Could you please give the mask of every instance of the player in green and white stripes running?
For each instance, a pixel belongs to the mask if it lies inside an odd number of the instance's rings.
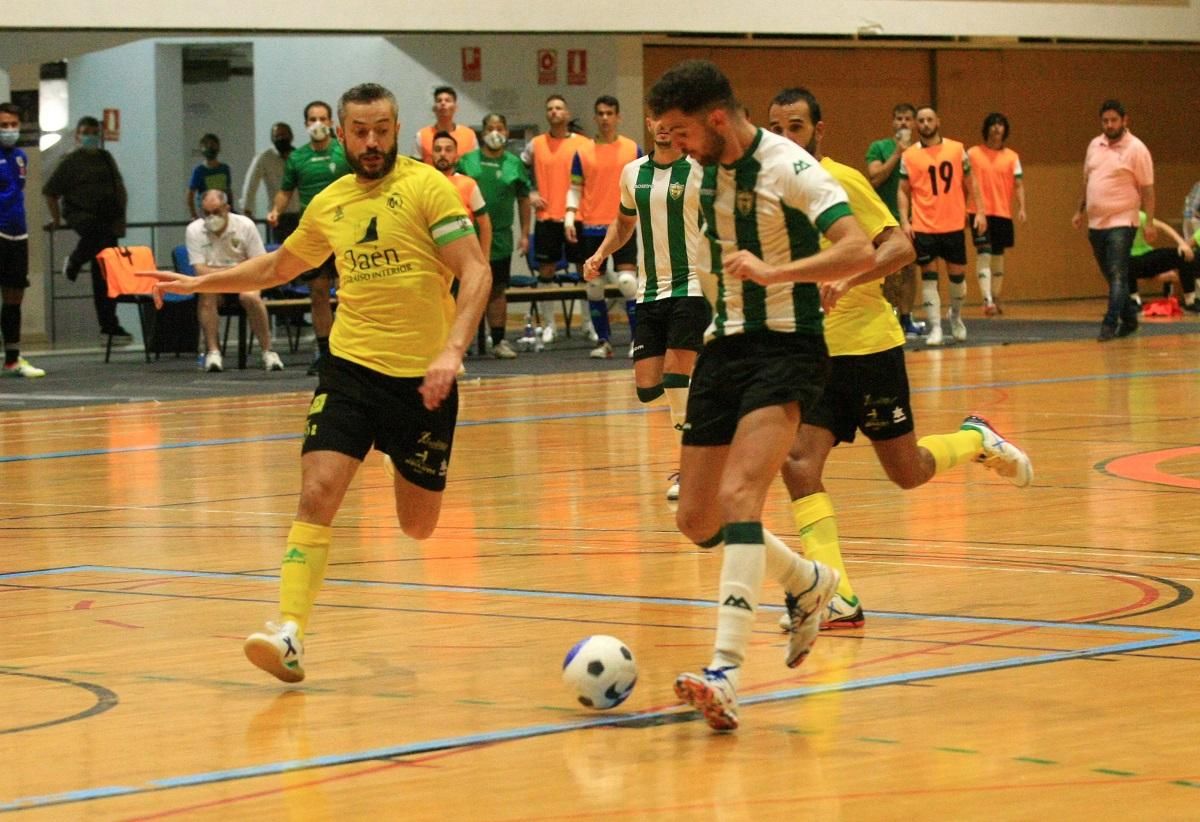
[[[627,243],[636,228],[638,256],[637,317],[633,349],[636,392],[640,401],[649,404],[665,394],[676,431],[683,432],[690,378],[711,312],[702,290],[700,276],[707,276],[711,257],[709,245],[702,237],[699,211],[700,165],[672,146],[669,133],[655,120],[647,118],[647,128],[654,137],[654,152],[625,165],[620,178],[620,211],[595,254],[584,262],[584,278],[590,281],[600,276],[605,258]],[[671,475],[667,500],[679,499],[678,471]]]
[[[821,394],[829,365],[816,282],[845,280],[873,267],[873,247],[853,217],[844,191],[808,152],[785,139],[755,127],[745,117],[727,77],[711,62],[694,60],[679,64],[654,83],[646,101],[678,147],[704,166],[700,200],[706,234],[718,245],[721,276],[714,318],[697,362],[689,395],[681,458],[681,491],[676,521],[683,534],[702,547],[725,546],[717,602],[717,627],[712,660],[701,672],[679,674],[674,685],[677,696],[701,712],[712,729],[733,731],[738,725],[736,690],[742,677],[764,575],[782,583],[792,627],[784,663],[793,668],[804,660],[816,639],[820,616],[839,583],[837,571],[799,556],[762,526],[763,505],[800,424]],[[827,249],[818,247],[821,233],[831,242]]]

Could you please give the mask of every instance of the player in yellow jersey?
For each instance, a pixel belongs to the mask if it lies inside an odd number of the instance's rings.
[[[822,289],[827,309],[824,334],[831,358],[831,372],[821,400],[806,414],[781,473],[792,501],[791,506],[806,556],[842,572],[838,591],[827,607],[820,627],[860,627],[864,621],[863,609],[851,585],[841,557],[834,509],[822,483],[823,466],[832,448],[840,442],[853,442],[858,429],[870,440],[889,479],[905,490],[920,486],[942,471],[969,460],[980,461],[1020,487],[1032,482],[1032,469],[1025,453],[999,436],[984,419],[969,415],[958,432],[916,439],[903,351],[905,336],[881,287],[883,278],[913,261],[916,251],[863,174],[820,153],[825,126],[818,101],[804,88],[790,88],[779,93],[769,107],[769,129],[806,148],[846,191],[853,215],[875,246],[875,266],[870,270]]]
[[[458,401],[456,375],[479,322],[490,288],[490,272],[471,223],[454,188],[438,170],[410,158],[397,158],[398,117],[395,98],[386,88],[369,82],[346,91],[338,106],[339,131],[353,175],[342,177],[312,199],[297,228],[280,249],[219,272],[194,278],[156,271],[155,301],[164,293],[216,293],[256,290],[284,283],[334,254],[341,279],[339,315],[330,340],[331,358],[323,368],[307,420],[302,451],[302,485],[297,514],[289,533],[281,571],[280,620],[246,639],[245,654],[255,665],[288,683],[304,679],[302,636],[323,578],[330,548],[332,522],[353,477],[372,446],[385,453],[395,466],[394,489],[397,517],[403,533],[417,540],[431,536],[439,517],[455,427]],[[456,302],[449,289],[456,274],[461,281]]]

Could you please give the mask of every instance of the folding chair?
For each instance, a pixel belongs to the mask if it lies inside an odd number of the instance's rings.
[[[151,316],[148,312],[154,308],[151,293],[156,282],[153,278],[135,276],[138,271],[152,271],[158,268],[151,248],[143,246],[113,247],[105,249],[95,256],[101,266],[109,297],[119,303],[131,303],[137,305],[146,361],[151,362],[150,331],[152,327]],[[113,333],[107,336],[104,362],[109,362],[113,343]]]

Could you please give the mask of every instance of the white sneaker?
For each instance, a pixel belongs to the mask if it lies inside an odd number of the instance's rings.
[[[785,602],[791,626],[785,663],[790,668],[798,667],[808,655],[817,638],[826,607],[835,594],[841,577],[838,571],[818,562],[814,562],[815,579],[810,588],[799,594],[785,594]]]
[[[502,339],[499,343],[495,344],[492,349],[492,356],[498,359],[514,359],[518,356],[516,351],[512,347],[507,340]]]
[[[705,667],[701,674],[685,673],[679,675],[674,684],[675,693],[680,700],[692,706],[702,713],[710,727],[719,731],[733,731],[738,727],[736,692],[732,683],[727,680],[724,669],[712,670]]]
[[[266,371],[280,371],[284,370],[284,365],[279,356],[274,350],[269,351],[264,351],[262,355],[263,366]]]
[[[983,452],[974,460],[994,471],[1018,487],[1027,487],[1032,483],[1033,471],[1029,458],[1022,450],[1002,437],[984,418],[975,415],[966,417],[959,429],[979,431],[983,439]]]
[[[45,376],[46,372],[42,369],[35,367],[31,364],[23,357],[19,357],[15,363],[4,365],[2,371],[3,375],[7,376],[29,378],[37,378]]]
[[[204,372],[223,372],[223,358],[219,351],[211,351],[205,354],[204,363]]]
[[[257,667],[288,683],[298,683],[305,678],[303,663],[303,645],[298,636],[299,628],[296,623],[289,621],[279,625],[268,621],[266,631],[253,633],[244,642],[244,654]]]
[[[952,314],[950,318],[952,337],[957,342],[965,342],[967,338],[967,329],[964,322],[961,317],[961,314]]]
[[[543,326],[541,333],[542,343],[547,344],[551,343],[554,341],[556,334],[554,325],[552,323]]]
[[[613,356],[613,350],[611,344],[607,341],[603,341],[589,353],[589,357],[595,359],[611,359]]]
[[[855,628],[862,627],[865,622],[865,618],[859,598],[847,599],[836,592],[826,607],[820,623],[820,630]],[[781,615],[778,623],[781,630],[787,633],[792,632],[791,618],[786,612]]]
[[[679,472],[677,471],[671,474],[668,479],[671,484],[670,484],[666,493],[666,499],[669,501],[678,501],[680,492],[679,479]]]
[[[929,332],[925,339],[926,346],[941,346],[943,343],[943,333],[940,321],[931,325]]]

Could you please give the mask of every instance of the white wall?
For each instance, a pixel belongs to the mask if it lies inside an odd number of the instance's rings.
[[[183,86],[183,123],[184,163],[180,170],[179,201],[179,219],[189,216],[183,205],[183,194],[195,166],[205,160],[200,153],[199,140],[204,133],[215,133],[221,140],[220,160],[230,166],[232,173],[231,185],[235,198],[239,198],[248,168],[256,153],[259,135],[255,130],[254,105],[254,82],[252,76],[234,75],[223,81],[190,83]],[[269,126],[262,129],[261,140],[265,145],[269,137]],[[160,213],[164,213],[170,204],[160,204]]]
[[[361,31],[364,23],[379,32],[453,32],[467,27],[480,32],[578,32],[585,21],[593,32],[664,33],[854,34],[865,27],[879,26],[882,34],[912,36],[1011,36],[1143,40],[1200,41],[1200,0],[1156,0],[1064,3],[888,0],[845,0],[827,3],[781,3],[776,0],[703,0],[685,7],[672,3],[631,5],[623,0],[594,0],[584,8],[580,4],[534,0],[530,2],[481,4],[473,0],[443,0],[439,3],[382,3],[377,0],[350,0],[305,6],[301,15],[292,0],[209,0],[204,3],[166,3],[156,0],[61,0],[55,3],[19,3],[6,8],[5,26],[58,29],[209,30],[219,20],[241,31],[276,31],[283,22],[292,30],[331,33]]]

